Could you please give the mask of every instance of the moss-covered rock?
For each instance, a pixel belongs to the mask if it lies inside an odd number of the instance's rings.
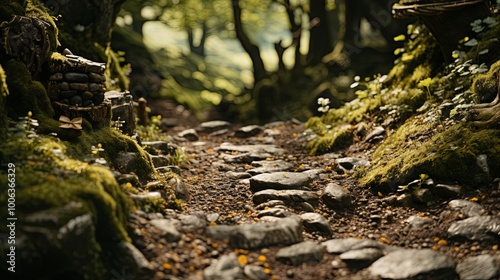
[[[370,187],[374,190],[385,193],[396,190],[399,185],[404,185],[413,180],[419,178],[420,174],[426,174],[435,180],[439,181],[458,182],[468,184],[488,184],[494,178],[500,176],[500,131],[492,129],[474,130],[466,124],[460,123],[439,131],[435,129],[440,124],[432,123],[425,123],[423,115],[411,119],[397,130],[394,134],[387,138],[377,149],[372,160],[374,164],[359,182]],[[487,159],[489,172],[485,172],[477,162],[478,155],[486,155]]]
[[[43,136],[25,137],[12,136],[0,148],[0,157],[2,162],[15,164],[16,216],[21,222],[16,229],[16,236],[19,241],[16,267],[20,274],[29,278],[44,278],[51,279],[64,276],[73,279],[110,279],[106,274],[109,268],[103,255],[102,247],[120,243],[122,241],[130,241],[126,229],[130,202],[108,169],[90,165],[67,156],[65,144],[56,138]],[[0,179],[2,191],[0,195],[2,207],[7,208],[7,175],[5,171],[0,171]],[[1,266],[6,269],[4,262]],[[5,233],[5,228],[0,231]]]

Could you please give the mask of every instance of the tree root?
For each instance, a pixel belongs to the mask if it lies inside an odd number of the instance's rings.
[[[500,93],[495,99],[495,100],[490,103],[482,104],[478,104],[473,107],[472,111],[474,115],[473,120],[473,125],[479,127],[500,128]]]

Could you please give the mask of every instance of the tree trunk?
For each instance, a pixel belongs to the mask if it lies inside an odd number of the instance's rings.
[[[310,32],[309,49],[307,57],[307,65],[315,65],[321,62],[322,58],[333,50],[333,42],[332,38],[331,27],[328,23],[327,19],[326,4],[326,0],[310,0],[310,12],[309,16],[310,20]]]
[[[260,81],[265,78],[266,74],[264,63],[260,55],[260,51],[258,45],[254,44],[245,32],[243,28],[241,17],[241,8],[239,5],[239,0],[232,0],[234,21],[236,34],[237,37],[245,51],[247,52],[251,59],[253,65],[254,79],[254,84],[256,84]]]
[[[302,29],[301,31],[302,24],[301,20],[298,22],[296,22],[295,17],[296,19],[295,13],[297,9],[292,7],[289,0],[285,0],[285,4],[290,25],[290,29],[292,36],[292,44],[295,48],[295,62],[293,67],[293,71],[296,72],[302,67],[302,56],[300,52],[301,45],[301,41]],[[300,16],[296,18],[299,18],[300,20]]]
[[[202,32],[200,40],[200,41],[196,46],[194,36],[193,29],[189,28],[187,30],[189,49],[190,47],[190,52],[198,55],[203,58],[205,57],[205,43],[206,39],[208,36],[208,30],[207,26],[205,22],[203,22],[202,25]]]

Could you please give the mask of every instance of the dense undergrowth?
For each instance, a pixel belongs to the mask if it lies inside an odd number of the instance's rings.
[[[361,184],[368,186],[375,190],[385,192],[395,191],[399,185],[403,185],[419,177],[420,174],[428,174],[437,181],[471,184],[487,184],[492,182],[494,178],[499,177],[500,153],[498,147],[500,140],[497,127],[477,127],[473,125],[474,114],[473,105],[480,102],[491,102],[498,93],[498,64],[495,59],[499,43],[495,38],[500,31],[499,25],[490,23],[499,20],[490,18],[474,23],[483,25],[481,31],[476,33],[476,38],[464,38],[453,55],[455,62],[446,66],[436,42],[424,26],[414,26],[409,28],[405,48],[396,51],[403,53],[387,75],[357,80],[353,86],[358,87],[357,98],[338,109],[332,109],[322,116],[312,118],[307,122],[308,132],[313,139],[306,145],[311,153],[318,154],[339,151],[363,140],[359,134],[360,128],[369,129],[376,127],[383,127],[386,137],[373,154],[371,160],[372,166],[364,171],[360,179]],[[478,158],[486,159],[484,163],[478,164]]]

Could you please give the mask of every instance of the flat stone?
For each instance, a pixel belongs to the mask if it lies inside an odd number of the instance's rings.
[[[369,268],[370,273],[375,277],[380,277],[384,279],[456,279],[455,264],[449,256],[442,254],[430,249],[417,250],[415,249],[406,249],[394,251],[379,259],[372,264]]]
[[[497,279],[500,275],[500,266],[496,259],[492,256],[488,255],[481,255],[477,256],[469,257],[457,265],[456,270],[459,275],[461,280],[475,280],[479,279],[490,280]]]
[[[89,89],[89,88],[88,84],[84,83],[71,83],[70,82],[69,87],[71,90],[84,91],[88,91]]]
[[[433,220],[429,218],[425,217],[421,217],[417,215],[412,215],[414,216],[410,216],[406,221],[408,223],[413,227],[416,228],[422,228],[426,225],[432,224],[433,222]]]
[[[89,72],[88,74],[89,80],[90,82],[99,83],[103,83],[105,81],[105,77],[103,75],[95,73]]]
[[[217,120],[215,121],[202,122],[196,130],[201,133],[212,133],[221,130],[228,129],[231,127],[231,123],[224,121]]]
[[[357,158],[351,157],[347,157],[343,158],[339,158],[334,160],[335,163],[348,170],[352,170],[353,169],[357,166],[369,167],[370,166],[370,162],[364,159]]]
[[[322,215],[318,213],[310,212],[309,213],[305,213],[299,216],[302,220],[302,225],[304,226],[305,230],[312,233],[314,232],[318,232],[322,234],[330,235],[332,234],[332,230],[327,219]]]
[[[69,82],[78,83],[83,83],[87,82],[89,77],[88,76],[87,74],[81,73],[69,72],[64,74],[64,79]]]
[[[382,136],[380,135],[385,134],[385,129],[383,127],[379,126],[375,127],[374,127],[372,131],[368,134],[365,136],[364,141],[369,141],[376,138],[378,136]]]
[[[484,208],[479,204],[475,202],[465,200],[457,199],[458,200],[453,200],[448,203],[448,207],[453,211],[457,211],[464,215],[465,217],[469,217],[480,216],[485,212]]]
[[[227,154],[222,156],[223,160],[227,163],[245,163],[249,164],[255,161],[265,160],[266,159],[272,157],[272,155],[268,153],[256,152],[252,152],[250,153],[246,153],[234,155],[229,155]]]
[[[183,131],[179,133],[178,132],[178,136],[186,139],[189,141],[193,141],[192,142],[200,140],[199,139],[199,137],[196,131],[197,130],[192,129],[188,129]]]
[[[243,269],[239,264],[235,253],[229,253],[231,254],[221,256],[218,260],[215,261],[203,271],[203,279],[205,280],[240,279],[244,279],[244,273]]]
[[[275,200],[279,200],[283,201],[287,205],[291,205],[304,202],[307,202],[313,205],[318,205],[319,201],[319,195],[315,192],[311,191],[295,190],[277,190],[270,189],[257,192],[253,195],[253,202],[257,205],[268,201]]]
[[[175,225],[172,221],[165,219],[154,219],[156,220],[151,220],[150,223],[155,227],[160,230],[160,234],[163,238],[164,236],[168,242],[176,242],[180,240],[181,238],[181,233],[176,229]]]
[[[250,188],[252,192],[255,192],[267,189],[283,190],[296,189],[301,189],[304,187],[309,185],[312,180],[307,174],[300,173],[286,172],[277,172],[275,173],[270,173],[257,175],[250,178]]]
[[[278,155],[281,155],[285,153],[285,149],[278,148],[274,145],[267,144],[245,145],[233,145],[235,144],[225,142],[220,145],[217,149],[217,150],[222,151],[227,151],[232,152],[230,151],[243,152],[265,152]]]
[[[253,161],[251,165],[255,167],[246,171],[253,175],[276,172],[285,171],[292,169],[294,166],[293,164],[282,160],[276,160],[272,161],[266,160],[262,160],[264,161]]]
[[[321,196],[322,201],[328,207],[332,209],[341,209],[350,206],[352,203],[352,196],[350,192],[339,185],[334,183],[329,183],[324,190]]]
[[[249,126],[242,127],[240,128],[234,132],[234,136],[238,138],[246,138],[254,136],[260,133],[264,130],[264,127],[257,125],[247,125]]]
[[[167,156],[163,155],[150,155],[152,161],[155,167],[158,167],[167,166],[171,164],[171,158]]]
[[[357,268],[363,267],[367,267],[378,259],[382,257],[384,254],[382,250],[378,248],[362,248],[364,249],[351,250],[340,255],[339,258],[350,266],[353,266]]]
[[[500,218],[495,217],[491,216],[475,216],[453,223],[448,230],[448,234],[449,234],[453,237],[464,237],[471,240],[476,240],[480,241],[489,240],[498,240],[500,233]]]
[[[278,251],[276,255],[276,259],[284,263],[288,263],[297,266],[305,262],[318,262],[322,260],[324,253],[324,248],[320,245],[312,241],[306,241],[287,247],[283,248]]]
[[[229,244],[232,248],[253,249],[277,245],[288,245],[297,243],[303,241],[302,228],[299,219],[294,216],[280,219],[279,222],[268,223],[245,224],[234,226],[230,229]]]
[[[385,248],[385,246],[374,240],[368,239],[347,238],[345,239],[333,239],[324,242],[320,244],[325,247],[327,252],[331,254],[341,254],[353,250],[368,248]]]
[[[292,213],[285,209],[281,208],[271,208],[269,209],[260,211],[257,215],[260,218],[266,216],[270,216],[283,218],[284,217],[288,217],[292,215]]]
[[[457,185],[436,184],[434,188],[437,195],[438,196],[444,198],[450,198],[455,197],[462,193],[463,192],[463,188],[461,186]]]
[[[242,179],[251,178],[252,176],[251,174],[246,172],[241,172],[229,171],[225,174],[230,178],[237,179]]]

